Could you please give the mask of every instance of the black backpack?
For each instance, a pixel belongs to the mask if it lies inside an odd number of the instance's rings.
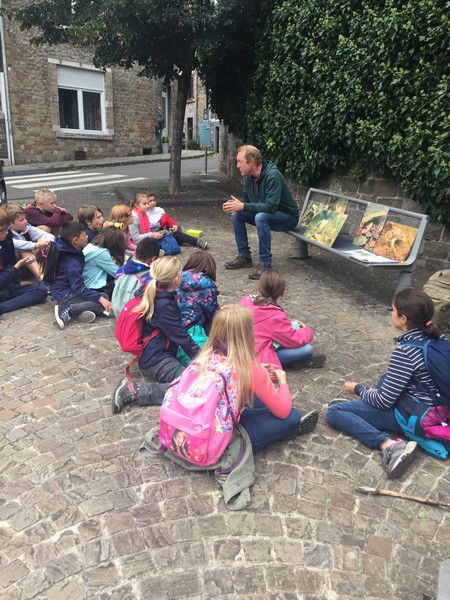
[[[59,256],[59,252],[54,241],[50,241],[45,247],[41,249],[41,256],[39,260],[40,265],[42,273],[42,277],[43,281],[48,283],[52,283],[56,280],[57,265]]]

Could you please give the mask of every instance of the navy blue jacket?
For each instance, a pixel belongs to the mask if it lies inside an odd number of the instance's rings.
[[[17,261],[12,235],[10,229],[7,236],[3,242],[0,242],[0,288],[4,288],[8,286],[9,283],[19,278],[19,270],[14,267],[14,266]]]
[[[167,358],[175,358],[180,345],[188,356],[192,358],[198,353],[200,349],[195,343],[182,325],[181,312],[177,304],[174,292],[170,292],[157,290],[155,300],[155,309],[150,322],[146,321],[144,325],[144,338],[150,335],[156,328],[161,332],[147,344],[139,361],[139,367],[144,370],[149,368],[157,364]]]
[[[55,242],[57,248],[59,252],[57,269],[55,282],[49,284],[52,300],[58,300],[69,294],[74,293],[82,297],[83,299],[95,302],[99,302],[101,295],[95,290],[86,287],[83,278],[83,272],[85,261],[83,252],[57,238]]]

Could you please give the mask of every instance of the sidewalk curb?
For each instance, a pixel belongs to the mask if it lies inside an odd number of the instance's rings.
[[[169,162],[171,155],[158,154],[160,155],[143,155],[127,157],[114,157],[110,158],[74,161],[74,160],[51,163],[36,163],[28,165],[21,165],[5,166],[3,169],[5,177],[11,176],[30,175],[55,172],[69,170],[81,170],[104,167],[125,166],[130,165],[152,163]],[[192,154],[182,154],[181,160],[185,160],[204,157],[204,152],[191,150]]]

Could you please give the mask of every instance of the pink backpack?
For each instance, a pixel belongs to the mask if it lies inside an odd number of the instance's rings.
[[[230,442],[236,423],[239,419],[236,409],[237,399],[237,388],[236,375],[221,355],[214,353],[209,361],[207,371],[200,380],[198,376],[198,365],[193,361],[167,391],[160,412],[160,444],[195,465],[207,467],[217,463]]]

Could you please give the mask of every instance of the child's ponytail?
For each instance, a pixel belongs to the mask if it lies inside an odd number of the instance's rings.
[[[155,299],[157,289],[166,290],[174,283],[175,278],[181,274],[182,266],[178,258],[174,256],[164,256],[151,263],[150,270],[150,274],[152,278],[147,285],[143,297],[142,301],[136,308],[136,312],[141,312],[146,320],[150,321],[154,312]]]

